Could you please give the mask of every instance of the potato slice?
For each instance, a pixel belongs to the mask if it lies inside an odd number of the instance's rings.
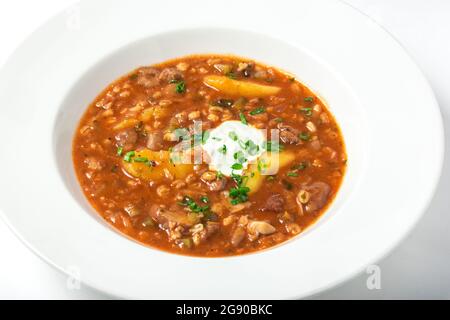
[[[122,165],[125,171],[132,176],[138,178],[149,181],[161,181],[168,178],[173,178],[173,180],[186,178],[185,177],[193,171],[193,164],[174,164],[170,159],[170,151],[153,151],[146,149],[135,152],[135,155],[130,162],[123,160]],[[148,164],[150,163],[132,161],[137,158],[145,158],[154,163],[154,166]]]
[[[295,157],[294,153],[285,151],[279,153],[273,152],[268,152],[264,154],[258,159],[258,163],[251,164],[247,170],[246,175],[249,177],[247,181],[246,186],[250,189],[249,194],[257,192],[261,187],[265,178],[269,175],[276,174],[280,168],[282,168],[288,165],[294,161]]]
[[[256,83],[236,80],[231,79],[225,76],[219,76],[212,75],[206,76],[203,80],[206,85],[223,93],[229,95],[248,97],[263,97],[277,94],[281,89],[281,88],[274,86],[261,85]]]
[[[129,128],[135,126],[137,123],[138,125],[139,120],[132,118],[127,118],[117,123],[112,129],[116,131]]]

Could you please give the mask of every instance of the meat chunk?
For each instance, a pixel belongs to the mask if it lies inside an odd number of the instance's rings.
[[[262,209],[262,211],[282,212],[285,208],[285,201],[282,195],[280,194],[274,194],[268,198],[265,205]]]
[[[195,245],[197,245],[206,240],[220,229],[220,224],[217,222],[213,222],[209,221],[211,222],[207,222],[205,226],[201,224],[194,226],[194,230],[190,229],[193,231],[192,239]],[[201,228],[196,228],[198,226]]]
[[[240,226],[238,226],[233,232],[230,239],[231,243],[234,247],[238,247],[242,241],[245,237],[246,236],[246,232],[244,228]]]
[[[153,131],[155,132],[150,132],[148,133],[147,144],[146,143],[147,148],[153,151],[158,151],[162,149],[163,147],[163,133],[159,131]]]
[[[309,193],[309,200],[305,207],[306,212],[313,212],[320,209],[324,207],[327,202],[328,198],[330,194],[331,190],[330,186],[326,183],[318,181],[311,184],[302,188]]]
[[[254,67],[254,63],[248,62],[250,63],[246,63],[242,62],[238,64],[238,66],[237,71],[243,73],[241,74],[245,77],[250,77],[252,74]]]
[[[286,144],[299,144],[301,140],[300,141],[299,134],[300,132],[296,129],[288,125],[282,123],[277,126],[280,131],[279,135],[282,142]]]
[[[170,83],[168,82],[182,80],[183,78],[183,73],[175,68],[165,68],[159,75],[159,77],[158,77],[161,82]]]
[[[143,67],[138,70],[137,77],[137,83],[147,88],[155,87],[156,86],[160,84],[159,75],[160,77],[160,72],[158,69],[151,67]]]
[[[225,178],[220,178],[222,179],[217,179],[213,181],[207,183],[208,186],[211,191],[221,191],[225,189],[227,181]]]
[[[197,215],[191,214],[181,210],[169,210],[160,205],[154,204],[150,209],[149,215],[157,222],[162,225],[163,229],[170,228],[177,226],[190,227],[194,225],[200,221]]]
[[[270,224],[264,221],[251,221],[247,226],[248,237],[250,241],[254,241],[255,240],[261,235],[269,235],[275,232],[276,232],[276,228],[274,227]]]
[[[142,212],[141,208],[137,205],[132,203],[128,203],[124,208],[124,211],[130,216],[128,217],[132,217],[140,215]]]
[[[220,228],[220,223],[218,222],[207,221],[205,231],[203,235],[203,240],[205,240],[217,232]]]
[[[118,133],[115,137],[118,146],[123,148],[125,152],[126,151],[132,150],[137,142],[138,136],[137,132],[133,129],[128,129]]]

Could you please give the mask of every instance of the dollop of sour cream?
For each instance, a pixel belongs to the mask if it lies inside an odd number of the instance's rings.
[[[238,121],[225,121],[216,128],[209,130],[209,135],[203,145],[203,150],[208,154],[209,160],[209,166],[210,170],[215,170],[227,176],[234,174],[241,174],[247,168],[249,163],[255,163],[258,158],[265,152],[264,148],[266,141],[264,131]]]

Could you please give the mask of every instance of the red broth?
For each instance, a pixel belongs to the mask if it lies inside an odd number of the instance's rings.
[[[199,55],[180,58],[152,66],[139,68],[110,84],[89,106],[81,119],[73,140],[73,162],[78,179],[85,196],[100,215],[116,229],[139,242],[162,250],[189,255],[212,257],[236,255],[257,251],[279,244],[299,234],[320,217],[332,201],[339,189],[345,172],[347,158],[343,138],[337,123],[323,102],[311,91],[290,75],[277,69],[240,57],[212,55]],[[263,152],[260,159],[279,156],[281,166],[275,175],[262,175],[260,160],[248,165],[243,172],[229,176],[210,168],[209,163],[193,164],[176,164],[171,157],[172,151],[186,137],[195,142],[194,121],[202,121],[203,132],[216,128],[226,121],[238,121],[253,128],[278,129],[280,140],[256,146],[250,141],[242,141],[243,155],[251,149]],[[238,168],[244,158],[241,152],[234,154]],[[197,136],[200,146],[208,136]],[[218,141],[216,146],[226,153],[226,148]]]

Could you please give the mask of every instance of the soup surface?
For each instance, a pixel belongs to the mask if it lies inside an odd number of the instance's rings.
[[[76,173],[84,193],[92,205],[104,219],[118,230],[139,242],[167,251],[196,256],[223,256],[243,254],[274,246],[300,233],[317,220],[336,195],[344,175],[347,160],[343,139],[336,121],[320,99],[291,75],[271,67],[240,57],[212,55],[197,55],[172,60],[156,65],[139,68],[109,85],[88,108],[78,125],[73,144],[73,157]]]

